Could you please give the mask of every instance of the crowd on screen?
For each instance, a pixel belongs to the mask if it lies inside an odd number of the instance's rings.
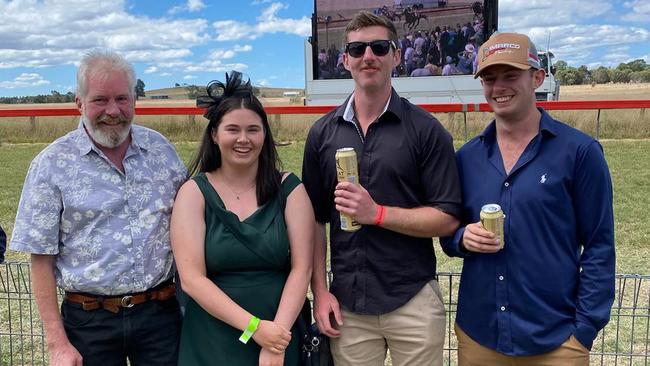
[[[476,73],[477,60],[476,56],[478,49],[485,39],[484,22],[477,20],[463,24],[437,26],[429,31],[418,30],[407,32],[400,37],[398,46],[401,52],[401,63],[393,71],[393,77],[415,76],[455,75],[472,74]],[[320,48],[318,55],[318,79],[342,79],[351,77],[349,71],[343,66],[343,58],[344,50],[337,48],[335,44],[331,44],[329,48]]]

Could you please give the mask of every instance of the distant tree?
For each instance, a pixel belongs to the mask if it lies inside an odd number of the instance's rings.
[[[556,68],[557,72],[558,71],[564,70],[568,68],[568,66],[567,62],[563,61],[564,60],[559,60],[554,64]]]
[[[573,85],[582,84],[583,80],[583,76],[576,68],[572,67],[567,67],[556,72],[556,75],[562,85]]]
[[[141,79],[137,79],[136,85],[135,87],[136,99],[138,99],[140,97],[145,97],[145,84]]]
[[[626,83],[630,82],[630,77],[631,71],[628,69],[623,68],[622,70],[618,68],[614,69],[610,69],[610,80],[615,83]]]
[[[203,88],[200,87],[195,85],[186,85],[185,88],[188,92],[188,98],[191,99],[195,99],[203,93]]]
[[[175,87],[180,87],[181,85],[179,83],[175,83]]]
[[[642,71],[637,71],[630,73],[630,81],[636,83],[649,83],[650,81],[650,68]]]
[[[65,102],[65,98],[57,91],[56,90],[52,90],[51,93],[51,95],[46,98],[47,102],[50,103],[60,103]]]
[[[591,74],[587,67],[588,66],[582,65],[576,70],[579,76],[580,80],[579,84],[587,84],[591,83]]]
[[[622,70],[629,70],[630,72],[634,72],[643,71],[649,67],[650,67],[650,65],[646,64],[645,60],[641,59],[639,59],[626,63],[621,63],[617,68],[617,69]]]
[[[609,71],[608,73],[608,68],[603,66],[601,66],[596,69],[591,71],[592,78],[593,82],[600,84],[610,83]]]

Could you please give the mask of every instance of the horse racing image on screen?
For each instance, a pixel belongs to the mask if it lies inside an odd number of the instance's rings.
[[[496,24],[486,24],[485,14],[489,12],[484,8],[493,1],[449,0],[360,0],[356,1],[338,0],[316,0],[313,20],[316,24],[316,33],[312,39],[312,45],[314,52],[314,79],[336,79],[351,78],[350,74],[343,66],[342,60],[345,44],[343,37],[345,26],[357,12],[364,10],[389,18],[397,28],[402,62],[393,72],[394,77],[474,74],[476,66],[476,56],[479,46],[484,42],[489,31],[496,28]]]

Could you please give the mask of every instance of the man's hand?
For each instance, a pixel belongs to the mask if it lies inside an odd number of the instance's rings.
[[[49,355],[49,364],[52,366],[83,366],[82,357],[75,347],[71,343],[67,342],[68,343],[57,345],[52,345],[48,347]]]
[[[338,211],[349,215],[354,219],[361,224],[366,225],[374,224],[375,217],[377,213],[378,206],[374,201],[367,190],[360,185],[348,182],[342,182],[337,184],[334,194],[335,197],[334,202]]]
[[[253,339],[259,346],[277,354],[283,354],[291,339],[291,332],[280,325],[274,322],[266,320],[261,320],[257,330],[253,335]]]
[[[330,320],[330,314],[333,314],[338,327],[344,324],[343,323],[338,301],[335,296],[328,291],[323,291],[318,294],[314,293],[314,306],[313,313],[318,327],[321,333],[332,338],[336,338],[340,336],[340,331],[334,327]]]
[[[279,353],[275,353],[275,352],[265,348],[260,351],[259,360],[259,366],[282,366],[284,363],[285,352]]]
[[[499,238],[493,233],[484,229],[480,222],[476,222],[466,226],[462,240],[462,246],[467,250],[471,252],[486,253],[497,253],[502,247]]]

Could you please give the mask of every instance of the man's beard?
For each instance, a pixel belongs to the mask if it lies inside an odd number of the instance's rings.
[[[110,148],[114,148],[120,145],[128,138],[130,131],[131,121],[121,116],[116,118],[109,117],[109,116],[105,114],[100,116],[97,120],[93,121],[82,115],[82,121],[88,133],[95,142],[103,147]],[[118,120],[122,129],[116,129],[113,127],[108,127],[105,125],[101,125],[102,122],[108,122],[113,125]]]

